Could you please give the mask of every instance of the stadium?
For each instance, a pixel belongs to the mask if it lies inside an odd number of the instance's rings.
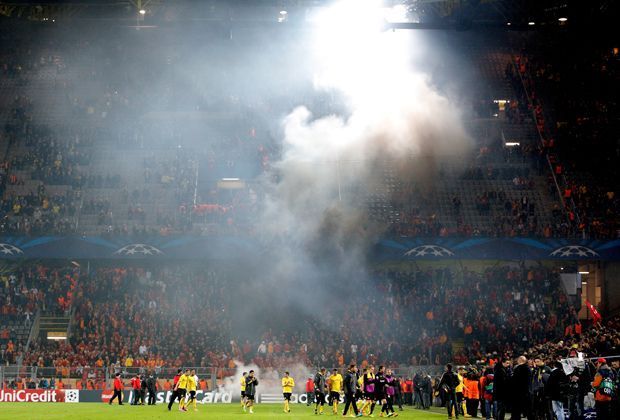
[[[0,0],[0,417],[10,419],[240,418],[399,417],[406,419],[476,418],[545,420],[620,419],[620,108],[620,39],[618,2],[598,0]]]

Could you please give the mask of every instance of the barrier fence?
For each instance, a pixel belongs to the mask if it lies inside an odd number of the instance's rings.
[[[0,366],[0,383],[5,390],[54,389],[61,390],[74,389],[86,391],[104,390],[111,387],[113,379],[117,373],[121,373],[121,379],[128,385],[130,379],[136,375],[153,375],[157,380],[158,390],[165,391],[172,387],[172,381],[177,372],[177,367],[123,367],[119,366],[101,367],[54,367],[20,366]],[[241,368],[198,367],[187,367],[195,370],[200,382],[200,386],[203,391],[208,391],[231,387],[237,390],[238,379],[241,374]],[[285,370],[289,370],[297,382],[297,388],[302,392],[306,380],[319,370],[315,367],[308,368],[301,366],[296,366],[289,368],[254,368],[259,371],[264,383],[272,387],[279,387],[279,381]],[[412,378],[416,372],[425,372],[433,376],[440,375],[444,368],[440,366],[405,366],[392,369],[395,376],[400,376],[404,378]],[[345,368],[336,368],[344,374]],[[327,368],[330,373],[334,368]],[[247,367],[243,370],[248,370],[252,367]]]

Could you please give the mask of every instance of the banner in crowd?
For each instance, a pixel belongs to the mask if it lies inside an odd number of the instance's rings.
[[[6,236],[0,238],[0,259],[142,259],[163,260],[167,259],[234,260],[258,256],[268,251],[255,238],[238,236],[153,236],[149,237],[103,236]],[[476,237],[472,238],[401,238],[380,240],[372,247],[370,257],[376,261],[395,260],[439,260],[443,259],[504,260],[599,260],[620,261],[620,240],[605,241],[587,240],[517,238],[494,238]]]

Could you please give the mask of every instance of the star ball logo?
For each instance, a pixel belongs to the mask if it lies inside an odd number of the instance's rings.
[[[78,403],[79,401],[79,390],[75,389],[71,389],[69,390],[65,390],[65,403]]]
[[[19,255],[23,254],[23,251],[15,246],[11,244],[5,243],[0,243],[0,255],[3,256],[12,256]]]
[[[146,244],[137,243],[133,244],[127,245],[114,252],[114,255],[133,256],[149,256],[162,255],[163,253],[162,251],[150,245]]]
[[[571,245],[567,246],[564,246],[555,250],[551,252],[550,256],[564,258],[576,258],[580,257],[587,258],[597,257],[600,255],[593,250],[587,247],[579,245]]]
[[[423,245],[414,248],[408,251],[404,254],[405,256],[416,257],[422,257],[426,256],[437,257],[445,257],[452,256],[455,254],[447,249],[443,247],[436,245]]]

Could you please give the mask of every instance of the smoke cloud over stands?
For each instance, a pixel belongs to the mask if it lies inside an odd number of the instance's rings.
[[[370,217],[365,199],[374,194],[386,194],[385,201],[391,201],[384,179],[386,168],[411,177],[404,182],[429,182],[436,174],[439,162],[457,159],[468,150],[469,140],[461,122],[459,111],[449,99],[439,94],[431,85],[428,77],[412,68],[409,49],[414,47],[415,36],[406,32],[383,32],[371,24],[374,11],[358,6],[346,20],[337,19],[348,5],[346,1],[325,12],[315,29],[313,62],[315,89],[341,99],[347,106],[346,115],[333,114],[317,118],[310,107],[299,106],[282,120],[282,157],[273,166],[275,175],[269,178],[259,225],[261,235],[269,240],[275,260],[265,276],[270,291],[285,286],[289,304],[298,308],[306,308],[307,314],[321,320],[315,306],[334,300],[346,305],[346,296],[358,290],[366,276],[363,269],[369,245],[387,228],[386,221]]]

